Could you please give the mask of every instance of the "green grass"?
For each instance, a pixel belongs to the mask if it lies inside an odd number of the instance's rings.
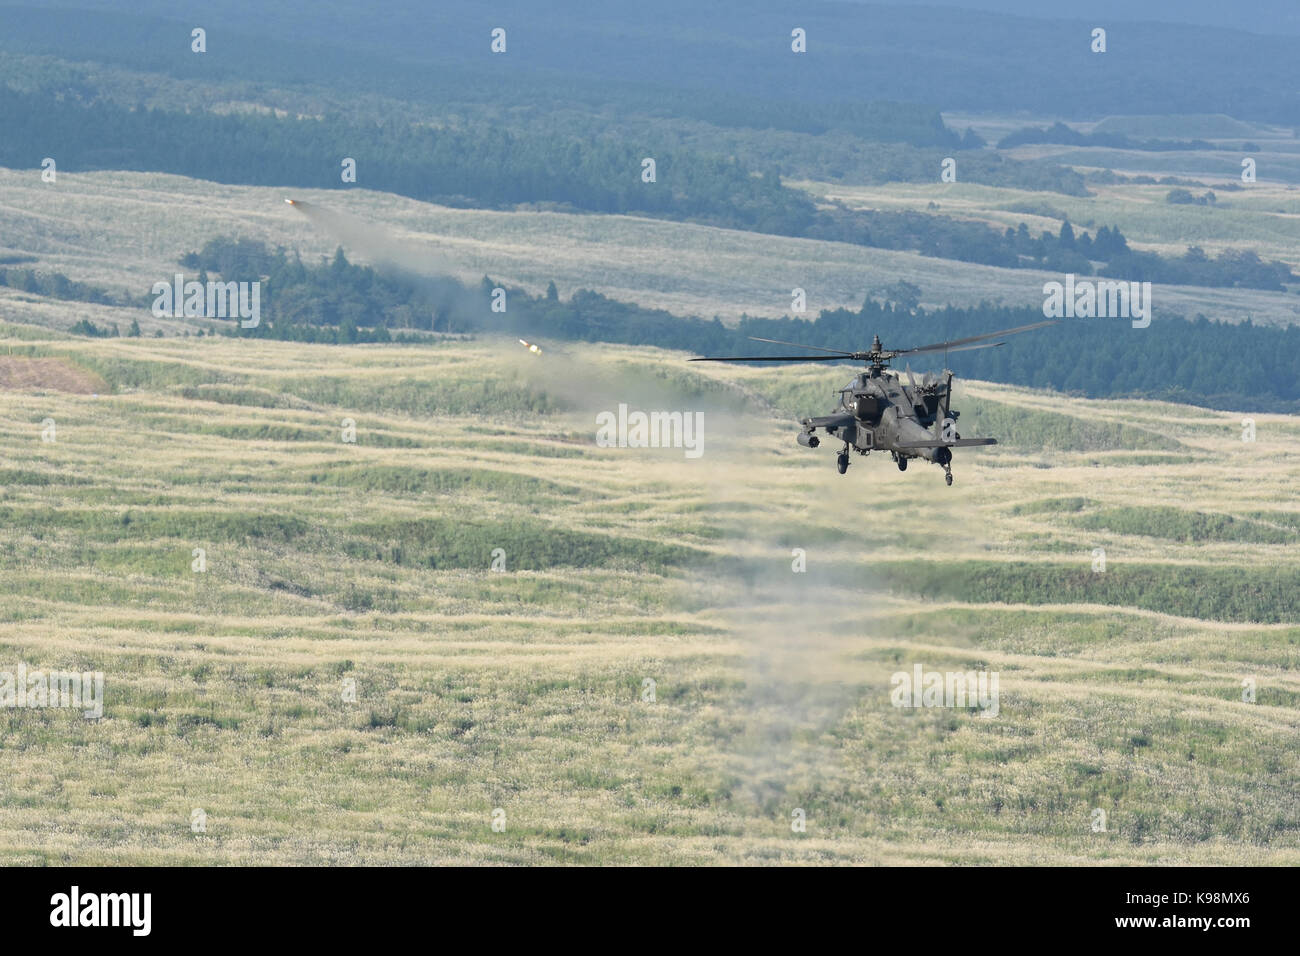
[[[1089,505],[1089,499],[1079,496],[1073,497],[1044,499],[1015,505],[1011,510],[1011,514],[1041,514],[1064,513],[1077,513]]]
[[[1072,415],[1053,412],[1028,411],[1023,408],[996,402],[983,401],[963,411],[959,426],[963,435],[997,437],[1000,443],[1021,447],[1083,452],[1120,449],[1129,450],[1180,450],[1184,447],[1177,439],[1141,426],[1105,421],[1092,421]]]
[[[882,577],[887,586],[910,594],[975,603],[988,602],[1043,604],[1080,603],[1135,607],[1164,613],[1218,621],[1277,623],[1300,621],[1300,595],[1295,586],[1295,571],[1289,567],[1234,568],[1190,565],[1110,562],[1104,572],[1094,572],[1082,556],[1075,565],[980,561],[905,561],[871,565],[871,570]]]
[[[1275,493],[1292,471],[1288,418],[1262,418],[1258,446],[1221,439],[1214,423],[1170,407],[1051,398],[970,382],[963,420],[1011,426],[1004,445],[959,457],[951,490],[935,469],[896,470],[873,455],[845,475],[793,443],[784,405],[827,392],[825,371],[680,370],[679,358],[648,350],[577,347],[567,361],[521,366],[492,342],[354,349],[216,340],[48,340],[34,344],[104,375],[113,392],[96,398],[42,389],[7,394],[1,415],[0,666],[103,670],[107,709],[98,723],[61,710],[0,710],[0,753],[22,768],[0,793],[0,857],[9,864],[820,863],[1300,862],[1294,735],[1300,730],[1293,518]],[[622,389],[716,409],[703,459],[595,447],[592,419],[570,377],[575,364],[592,369],[592,401],[609,406]],[[998,671],[1001,715],[892,707],[890,675],[913,667]],[[1091,574],[1089,537],[1121,535],[1104,574]],[[1111,453],[1152,443],[1188,449],[1189,462]],[[38,440],[45,416],[60,424],[56,444]],[[207,834],[188,828],[195,807],[208,813]],[[357,443],[341,441],[343,418],[357,419]],[[793,809],[806,811],[808,833],[790,831]],[[791,573],[792,550],[805,551],[807,573]],[[1108,831],[1091,830],[1093,809],[1107,810]],[[1246,677],[1257,681],[1257,703],[1240,700]],[[507,812],[505,833],[491,830],[493,809]]]
[[[1298,542],[1298,532],[1269,526],[1255,521],[1238,518],[1232,515],[1207,513],[1160,506],[1103,509],[1074,519],[1078,526],[1092,530],[1104,530],[1122,534],[1133,534],[1186,542],[1225,541],[1267,544],[1286,544]]]
[[[705,555],[694,549],[652,541],[578,532],[537,521],[522,520],[501,521],[467,518],[444,519],[427,518],[408,521],[389,521],[358,524],[347,529],[352,540],[344,544],[343,551],[352,557],[404,565],[433,568],[485,568],[492,564],[492,552],[498,548],[515,557],[511,565],[520,570],[541,570],[560,567],[598,568],[603,567],[645,567],[661,571],[669,566],[697,562]]]

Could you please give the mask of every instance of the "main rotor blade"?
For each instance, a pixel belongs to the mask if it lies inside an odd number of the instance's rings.
[[[688,361],[749,362],[779,362],[842,361],[852,358],[852,353],[846,353],[842,355],[812,356],[805,355],[795,356],[753,356],[731,357],[702,357],[689,359]]]
[[[960,346],[948,349],[947,351],[956,352],[972,350],[1003,346],[1006,342],[996,342],[994,343],[988,343]]]
[[[1052,325],[1058,324],[1059,320],[1049,320],[1009,329],[944,342],[940,342],[909,349],[899,350],[899,354],[946,350],[953,351],[954,347],[1008,335],[1020,333]]]
[[[854,353],[817,346],[758,337],[748,336],[749,339],[760,342],[790,346],[809,349],[826,352],[832,352],[846,356],[850,356]]]

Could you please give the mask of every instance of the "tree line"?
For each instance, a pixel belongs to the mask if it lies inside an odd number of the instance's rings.
[[[454,281],[388,274],[349,262],[341,247],[329,261],[308,265],[295,253],[247,240],[217,239],[181,259],[183,267],[232,279],[266,278],[261,327],[242,331],[234,321],[228,334],[323,342],[415,341],[429,333],[504,333],[531,341],[552,339],[656,346],[704,355],[788,354],[788,347],[752,342],[749,335],[850,351],[867,347],[875,334],[889,347],[907,348],[1042,321],[1042,309],[986,305],[928,310],[915,307],[910,286],[867,297],[859,309],[824,310],[815,319],[743,317],[734,329],[713,318],[685,317],[616,300],[584,289],[564,300],[552,286],[540,296],[484,278],[475,289]],[[918,369],[947,361],[962,376],[1073,393],[1091,397],[1150,397],[1204,406],[1252,411],[1300,412],[1300,326],[1282,328],[1161,315],[1146,329],[1133,329],[1128,319],[1076,319],[1009,339],[1004,347],[918,359]],[[503,289],[505,311],[493,311],[494,291]],[[1106,242],[1120,242],[1112,232]]]
[[[485,124],[434,128],[426,125],[357,123],[335,117],[305,118],[132,109],[108,103],[87,104],[41,91],[26,93],[0,88],[0,165],[35,168],[44,156],[54,157],[63,170],[120,169],[167,172],[220,182],[343,189],[341,159],[356,159],[358,184],[423,200],[463,206],[508,208],[516,204],[546,202],[597,212],[638,214],[787,236],[833,240],[1009,268],[1035,268],[1184,284],[1278,289],[1294,277],[1282,263],[1262,263],[1252,252],[1211,261],[1190,252],[1179,260],[1077,237],[1067,222],[1059,234],[1030,237],[1026,226],[1004,232],[983,224],[912,211],[850,209],[842,204],[820,208],[806,192],[785,186],[776,170],[756,171],[737,160],[685,150],[659,151],[624,138],[571,139],[561,135],[519,134]]]
[[[216,239],[179,260],[199,280],[263,281],[261,325],[244,330],[232,319],[225,335],[330,344],[427,342],[431,333],[504,334],[533,341],[560,340],[655,346],[700,355],[787,355],[789,348],[750,341],[751,335],[849,351],[866,348],[875,334],[890,348],[906,348],[1042,321],[1041,309],[987,305],[927,310],[914,305],[922,291],[904,282],[868,296],[859,309],[823,310],[815,319],[743,317],[734,328],[714,319],[682,316],[613,299],[591,290],[579,290],[562,300],[553,284],[540,296],[484,278],[476,288],[451,280],[391,274],[349,262],[341,247],[329,260],[309,265],[297,254],[250,240]],[[1147,329],[1133,329],[1127,319],[1079,319],[1011,338],[1000,348],[917,358],[917,370],[948,364],[964,377],[1068,392],[1094,398],[1143,397],[1240,411],[1300,412],[1300,326],[1274,327],[1161,314]],[[144,308],[148,303],[44,272],[33,293]],[[72,331],[96,337],[121,333],[83,321]],[[505,312],[492,311],[497,289],[504,291]],[[134,320],[129,335],[139,334]]]

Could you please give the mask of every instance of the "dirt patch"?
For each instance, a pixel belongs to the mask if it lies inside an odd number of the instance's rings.
[[[108,386],[102,378],[94,373],[61,359],[0,356],[0,390],[50,389],[77,394],[91,394],[108,392]]]

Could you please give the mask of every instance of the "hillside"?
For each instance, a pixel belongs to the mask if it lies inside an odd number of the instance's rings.
[[[831,451],[798,448],[789,420],[827,407],[846,370],[701,368],[656,349],[545,345],[540,357],[497,339],[344,348],[218,338],[78,340],[35,326],[0,325],[6,372],[0,423],[3,603],[0,664],[104,671],[105,715],[97,724],[63,710],[5,710],[3,746],[22,768],[0,792],[0,854],[6,863],[851,862],[892,863],[1300,863],[1296,552],[1300,512],[1289,498],[1300,420],[1259,414],[1256,442],[1242,442],[1241,416],[1157,403],[1084,401],[976,382],[960,387],[963,431],[1001,436],[1000,446],[960,453],[949,490],[934,467],[900,472],[875,455],[837,476]],[[915,666],[999,671],[1002,720],[963,710],[899,710],[890,705],[890,674]],[[619,406],[704,412],[704,454],[596,447],[594,414]],[[166,217],[177,234],[203,231],[179,208]],[[806,552],[807,573],[791,573],[792,549]],[[790,832],[794,809],[807,812],[807,833]],[[1257,682],[1257,703],[1242,702],[1245,679]],[[206,812],[206,833],[191,831],[193,810]],[[1106,571],[1092,573],[1095,548],[1106,549]],[[492,831],[493,809],[506,811],[506,831]]]
[[[1062,280],[1059,272],[999,268],[836,242],[790,238],[663,220],[557,212],[454,209],[367,190],[299,190],[228,186],[167,175],[124,172],[59,175],[57,184],[41,183],[39,171],[0,170],[0,254],[35,256],[32,266],[63,272],[77,281],[131,290],[138,297],[177,272],[177,257],[213,238],[235,235],[300,250],[304,258],[331,254],[341,242],[355,261],[368,262],[395,254],[413,267],[447,271],[472,284],[487,274],[539,293],[553,280],[563,295],[584,287],[627,301],[680,313],[736,320],[741,314],[779,316],[790,312],[792,288],[806,290],[808,315],[839,306],[857,308],[867,294],[905,280],[921,288],[923,305],[973,306],[983,302],[1042,307],[1044,282]],[[922,187],[901,184],[877,189],[813,186],[853,201],[908,208],[935,200],[958,216],[1005,225],[1027,220],[1037,229],[1058,230],[1060,222],[1030,213],[989,212],[990,207],[1022,204],[1032,210],[1060,207],[1079,215],[1075,222],[1107,222],[1119,207],[1105,196],[1071,205],[1058,195],[961,185]],[[1279,325],[1295,322],[1300,303],[1294,293],[1163,285],[1156,287],[1155,315],[1174,314]],[[1287,207],[1249,206],[1231,213],[1232,231],[1205,236],[1210,249],[1260,245],[1245,238],[1263,229],[1269,251],[1292,261],[1294,200]],[[1152,205],[1160,215],[1142,233],[1151,246],[1182,251],[1172,239],[1197,212]],[[344,214],[360,227],[332,232],[318,228],[282,201],[289,194]],[[33,312],[0,288],[0,319],[27,321]],[[94,312],[61,310],[49,320],[60,329],[68,326]],[[1282,187],[1269,187],[1279,203]]]

